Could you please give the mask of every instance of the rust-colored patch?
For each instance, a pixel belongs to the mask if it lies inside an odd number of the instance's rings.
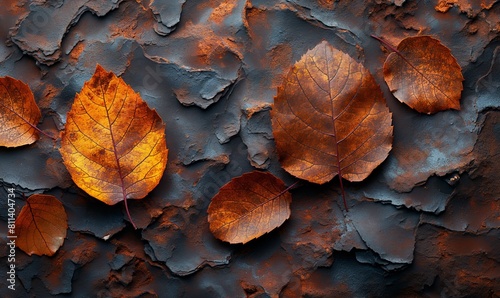
[[[70,63],[76,63],[83,52],[85,48],[85,43],[83,42],[78,42],[75,46],[71,51],[69,55],[69,59]]]
[[[448,11],[452,6],[453,8],[453,3],[456,1],[440,0],[435,7],[435,10],[439,12],[444,13]]]
[[[480,11],[484,9],[489,10],[498,0],[483,0],[479,1],[461,0],[438,0],[437,4],[434,9],[439,12],[444,13],[454,6],[458,7],[461,13],[466,13],[469,17],[473,17],[477,15]]]
[[[245,18],[247,26],[248,33],[253,44],[253,48],[263,48],[264,41],[263,38],[264,34],[262,34],[258,31],[269,30],[270,28],[270,23],[268,19],[269,14],[262,10],[253,7],[246,9],[245,14]]]
[[[29,12],[29,5],[25,5],[22,1],[8,0],[10,3],[11,4],[3,3],[4,7],[9,7],[9,10],[11,14],[21,15],[26,13]]]
[[[230,1],[225,1],[218,5],[212,12],[209,18],[209,20],[215,22],[213,23],[221,24],[225,19],[228,15],[230,15],[237,6],[238,5],[238,1],[232,0],[228,0]]]
[[[55,96],[57,96],[60,91],[60,90],[53,85],[47,83],[43,85],[43,89],[44,88],[42,92],[43,96],[38,101],[38,106],[42,109],[48,109],[50,108]]]
[[[225,46],[224,41],[214,35],[213,32],[208,33],[203,39],[197,41],[196,54],[196,61],[190,61],[195,62],[195,66],[200,68],[204,68],[208,65],[218,65],[223,58],[227,50]]]
[[[318,3],[321,7],[325,9],[332,10],[335,8],[335,2],[338,2],[334,0],[318,0]]]

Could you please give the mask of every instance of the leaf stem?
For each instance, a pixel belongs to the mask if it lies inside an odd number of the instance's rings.
[[[409,65],[418,73],[428,80],[425,75],[410,62],[407,58],[402,55],[400,51],[399,51],[387,41],[384,39],[380,37],[378,37],[374,35],[369,35],[373,38],[377,40],[383,44],[385,46],[395,53]],[[433,83],[429,81],[432,85]]]
[[[292,189],[296,188],[297,186],[301,181],[299,180],[295,182],[286,188],[283,192],[285,192]]]
[[[57,139],[57,138],[53,136],[46,133],[37,127],[37,126],[30,124],[32,127],[40,133],[49,138],[53,140],[54,141],[58,140]]]
[[[130,222],[135,230],[137,230],[137,227],[134,222],[129,211],[126,195],[124,198],[124,203],[127,215],[130,221]]]
[[[288,191],[292,189],[298,185],[301,181],[299,180],[295,182],[279,193],[272,198],[271,200],[275,199],[279,197]]]
[[[347,205],[345,193],[343,185],[343,181],[341,175],[338,175],[339,179],[340,186],[342,198],[343,198],[343,203],[346,210],[347,213],[349,210],[348,206]]]
[[[393,46],[388,42],[381,37],[378,37],[374,35],[369,35],[373,38],[377,40],[383,44],[385,46],[395,53],[402,59],[420,75],[426,80],[434,87],[439,90],[448,97],[448,96],[445,92],[441,91],[439,87],[435,85],[436,84],[432,81],[414,65],[399,51]]]
[[[378,37],[372,34],[370,36],[375,39],[377,40],[392,51],[396,53],[404,59],[401,54],[397,49],[384,39],[382,37]]]

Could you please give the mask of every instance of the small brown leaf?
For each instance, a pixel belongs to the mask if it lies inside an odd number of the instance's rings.
[[[21,210],[16,220],[16,230],[18,234],[16,241],[16,245],[22,250],[29,255],[35,254],[52,256],[63,244],[66,236],[68,226],[67,223],[67,216],[64,208],[61,202],[51,195],[36,194],[31,196],[27,199],[26,204]]]
[[[291,195],[283,182],[279,179],[270,173],[254,171],[235,178],[221,188],[218,194],[216,194],[212,200],[208,209],[208,218],[211,232],[219,239],[233,244],[238,243],[245,243],[261,236],[280,226],[290,215],[290,211]]]
[[[392,116],[386,104],[380,89],[371,75],[363,66],[348,55],[334,48],[324,40],[303,56],[291,69],[280,86],[271,112],[273,132],[282,167],[296,177],[316,183],[326,183],[339,174],[339,179],[344,178],[350,181],[363,181],[379,164],[384,161],[392,147]]]
[[[11,147],[17,147],[34,143],[39,137],[36,125],[39,121],[41,117],[41,112],[34,99],[33,94],[28,85],[20,81],[10,77],[1,77],[0,82],[0,146]]]
[[[168,150],[166,146],[165,133],[165,125],[156,111],[150,109],[137,93],[120,78],[116,77],[112,72],[106,72],[99,64],[92,78],[85,84],[80,93],[76,95],[75,100],[68,114],[65,130],[62,135],[61,147],[60,151],[66,166],[74,182],[89,194],[107,204],[112,205],[124,200],[131,223],[135,226],[128,212],[127,199],[142,199],[158,184],[166,167]]]
[[[451,53],[451,51],[437,40],[429,36],[418,36],[403,39],[397,47],[397,52],[390,53],[384,64],[384,78],[391,91],[397,99],[419,112],[430,114],[449,109],[460,110],[460,103],[461,93],[463,86],[462,82],[464,79],[462,75],[461,68]]]

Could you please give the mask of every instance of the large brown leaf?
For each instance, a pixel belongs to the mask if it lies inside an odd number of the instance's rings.
[[[263,172],[254,171],[235,178],[221,188],[219,192],[212,200],[208,209],[208,220],[210,224],[210,229],[214,236],[221,240],[231,243],[245,243],[262,235],[269,232],[278,227],[290,216],[290,211],[291,195],[283,182],[272,174]]]
[[[362,181],[387,157],[392,145],[392,116],[386,104],[380,89],[371,75],[367,70],[348,55],[334,48],[324,40],[303,56],[291,69],[280,86],[271,112],[273,131],[281,164],[284,169],[296,177],[320,184],[327,182],[337,175],[350,181]]]
[[[437,40],[428,36],[418,36],[403,39],[398,46],[396,52],[390,53],[384,64],[384,78],[394,96],[399,100],[419,112],[430,114],[449,109],[460,110],[460,103],[461,93],[463,86],[462,82],[464,79],[461,72],[461,68],[451,53],[451,51]]]
[[[24,145],[31,144],[36,141],[39,137],[36,125],[39,121],[41,117],[41,113],[34,99],[33,94],[28,85],[20,81],[10,77],[2,77],[0,80],[0,146],[11,147],[16,147]]]
[[[61,202],[51,195],[36,194],[31,196],[27,199],[26,204],[21,210],[16,220],[16,229],[18,236],[16,240],[16,245],[29,255],[35,254],[52,256],[63,244],[66,236],[68,226],[67,223],[67,216],[64,208]]]
[[[137,93],[120,78],[116,77],[112,72],[106,72],[99,64],[92,78],[85,84],[80,93],[76,95],[75,100],[68,114],[66,126],[62,136],[61,153],[65,164],[75,183],[89,194],[111,206],[124,199],[128,214],[127,199],[140,199],[145,197],[159,182],[166,166],[168,149],[166,148],[165,131],[165,126],[156,111],[150,109]]]

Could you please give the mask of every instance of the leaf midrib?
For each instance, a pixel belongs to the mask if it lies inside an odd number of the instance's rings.
[[[334,78],[330,78],[329,59],[328,51],[328,47],[325,45],[324,49],[325,53],[326,64],[326,70],[328,82],[328,94],[331,106],[331,117],[333,133],[335,140],[334,145],[336,153],[337,169],[339,179],[339,183],[344,204],[346,211],[348,211],[348,207],[346,202],[345,193],[343,185],[342,171],[340,159],[339,143],[337,134],[336,129],[336,118],[334,114],[334,99],[331,92],[332,88],[331,83]],[[338,72],[341,66],[344,56],[340,54],[340,59],[337,71]],[[349,66],[349,71],[348,76],[350,76],[350,63]]]
[[[127,195],[126,190],[124,179],[121,166],[119,159],[113,131],[113,123],[110,116],[107,104],[106,97],[107,91],[109,86],[113,80],[111,80],[107,86],[105,91],[101,83],[100,85],[102,94],[103,94],[103,98],[104,107],[106,111],[106,118],[108,121],[111,140],[113,148],[112,147],[113,151],[120,181],[122,192],[123,200],[127,200],[126,195]],[[118,93],[119,84],[117,83],[116,89],[114,94],[113,99],[116,99],[117,91]],[[128,95],[128,91],[125,97],[123,101],[125,101]],[[116,118],[120,117],[118,114]]]
[[[225,189],[225,191],[231,191],[235,190],[250,191],[261,197],[262,197],[266,200],[258,204],[255,204],[255,207],[249,210],[249,211],[235,219],[222,225],[214,231],[217,232],[237,222],[241,221],[252,214],[259,208],[260,208],[266,204],[277,199],[285,194],[291,187],[291,186],[286,188],[285,189],[274,196],[268,199],[265,196],[250,189],[243,189],[245,188],[237,189]],[[273,192],[260,184],[259,185],[263,187],[270,192]],[[224,201],[228,203],[228,200]],[[281,212],[278,213],[281,214]]]
[[[1,105],[12,113],[18,117],[36,131],[37,131],[37,127],[24,118],[24,117],[12,108],[8,106],[7,106],[1,101],[0,100],[0,105]],[[8,91],[9,89],[3,83],[1,83],[5,90],[6,90],[9,97],[12,102],[14,101],[12,97],[10,92]],[[20,92],[17,86],[15,86],[16,89],[19,94]]]
[[[394,52],[392,53],[394,53],[410,66],[415,72],[426,80],[430,85],[437,90],[447,98],[448,100],[453,101],[453,100],[448,94],[443,91],[432,81],[423,73],[415,66],[398,50]]]

